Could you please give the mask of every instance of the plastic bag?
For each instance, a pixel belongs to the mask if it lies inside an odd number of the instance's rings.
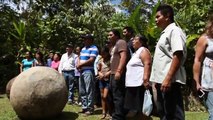
[[[144,95],[144,99],[143,103],[142,112],[144,115],[149,116],[151,113],[153,108],[152,95],[151,95],[149,90],[145,90]]]

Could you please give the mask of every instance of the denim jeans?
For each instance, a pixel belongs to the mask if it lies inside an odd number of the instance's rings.
[[[183,101],[181,90],[181,84],[177,83],[172,83],[171,87],[169,91],[164,93],[165,92],[161,92],[160,87],[161,89],[161,84],[156,84],[157,94],[157,110],[161,120],[185,120],[185,116],[184,112]]]
[[[112,92],[112,99],[114,107],[114,111],[112,113],[112,120],[125,120],[125,114],[124,105],[125,89],[125,75],[122,75],[120,79],[121,80],[116,80],[114,79],[115,75],[113,73],[110,77],[110,92]]]
[[[74,87],[77,93],[78,97],[77,102],[81,102],[79,91],[79,83],[80,77],[79,76],[75,76],[75,80]]]
[[[82,109],[92,111],[94,108],[94,93],[95,85],[94,72],[92,71],[87,71],[89,70],[82,72],[81,77],[80,75],[79,88],[79,92],[81,97],[82,103]]]
[[[74,98],[74,82],[75,78],[74,75],[74,71],[63,71],[63,75],[66,82],[67,87],[69,92],[68,101],[69,101],[73,102]]]
[[[206,98],[206,104],[209,114],[209,120],[213,120],[213,92],[211,91],[212,92],[208,92]]]

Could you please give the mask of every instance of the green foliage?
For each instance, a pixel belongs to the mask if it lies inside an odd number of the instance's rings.
[[[159,35],[160,31],[157,28],[155,24],[155,16],[156,10],[160,3],[160,2],[157,3],[152,5],[152,9],[148,8],[151,6],[144,2],[141,2],[135,9],[130,16],[128,20],[128,25],[132,27],[135,30],[136,34],[140,34],[145,35],[148,39],[149,47],[152,53],[153,51],[154,53],[154,47],[157,40],[160,34]]]
[[[212,13],[213,7],[213,1],[209,1],[205,0],[206,1],[200,0],[181,1],[177,0],[164,0],[164,2],[172,5],[173,7],[174,5],[174,10],[176,14],[175,18],[177,22],[185,31],[188,36],[187,42],[190,43],[192,40],[192,35],[194,38],[195,41],[203,31],[206,23],[206,21],[211,13]],[[188,43],[187,45],[189,45]],[[196,36],[198,37],[195,37]]]
[[[17,43],[15,43],[12,39],[14,38],[10,36],[10,33],[13,28],[14,28],[12,20],[18,19],[17,13],[11,9],[8,5],[4,4],[0,4],[0,16],[1,14],[0,23],[1,23],[0,28],[0,34],[1,32],[0,39],[0,44],[1,42],[0,49],[0,79],[1,77],[0,84],[0,90],[3,89],[3,91],[8,81],[12,78],[17,74],[17,64],[15,64],[16,58],[17,48],[15,51],[14,47],[15,48]]]
[[[2,73],[1,77],[3,82],[0,83],[0,86],[5,86],[8,80],[18,74],[18,65],[22,59],[25,52],[29,50],[33,52],[39,50],[46,54],[51,50],[56,51],[65,52],[64,48],[66,43],[73,43],[74,45],[83,46],[82,41],[78,38],[84,33],[93,33],[96,39],[95,41],[97,45],[102,46],[104,45],[104,42],[107,38],[107,33],[109,29],[115,28],[120,29],[126,25],[127,18],[124,14],[116,13],[112,5],[111,6],[107,0],[101,0],[93,2],[88,1],[84,0],[77,1],[63,0],[65,1],[55,0],[49,0],[45,1],[37,0],[16,0],[12,1],[8,1],[12,4],[18,8],[16,9],[11,9],[8,4],[4,1],[0,1],[0,15],[2,16],[0,19],[0,32],[3,34],[0,36],[1,46],[0,57],[5,60],[4,55],[9,54],[16,58],[11,65],[16,65],[10,73],[4,70],[9,67],[2,64],[4,63],[0,63],[0,72]],[[23,2],[27,6],[22,6]]]
[[[131,27],[132,25],[132,27],[135,31],[136,33],[140,33],[140,32],[141,26],[140,28],[141,24],[140,25],[141,21],[140,17],[141,19],[141,13],[140,15],[142,4],[140,4],[140,6],[139,4],[131,15],[128,20],[128,23]]]
[[[114,8],[105,0],[101,1],[99,1],[95,4],[90,3],[92,2],[86,2],[84,6],[85,12],[85,13],[80,16],[80,20],[83,25],[84,25],[84,29],[82,29],[86,32],[89,32],[95,35],[96,40],[96,44],[100,45],[98,46],[103,46],[105,41],[107,40],[107,34],[110,29],[120,29],[124,27],[127,19],[125,15],[121,13],[116,13]]]
[[[122,13],[116,13],[112,15],[108,22],[108,26],[107,31],[108,31],[113,28],[113,29],[122,30],[126,25],[127,27],[128,22],[127,24],[128,20],[128,16],[126,14]]]

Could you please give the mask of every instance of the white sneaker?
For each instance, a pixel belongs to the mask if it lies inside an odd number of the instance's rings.
[[[80,102],[77,104],[80,106],[83,104]]]

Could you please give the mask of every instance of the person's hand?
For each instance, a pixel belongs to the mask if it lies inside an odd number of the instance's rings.
[[[164,79],[164,80],[161,86],[161,90],[162,92],[166,92],[170,90],[171,86],[171,80],[169,79]]]
[[[104,74],[104,78],[107,79],[109,78],[109,74],[105,73],[107,74]]]
[[[200,83],[196,83],[196,89],[198,92],[201,88],[201,87]]]
[[[103,80],[104,76],[104,74],[103,73],[99,73],[98,78],[99,76],[99,80]]]
[[[81,71],[81,64],[77,64],[76,68],[77,68],[78,71]]]
[[[149,81],[145,81],[144,80],[143,85],[145,88],[145,89],[149,89],[150,86]]]
[[[115,74],[115,78],[113,79],[117,80],[120,80],[121,74],[120,72],[116,72]]]

